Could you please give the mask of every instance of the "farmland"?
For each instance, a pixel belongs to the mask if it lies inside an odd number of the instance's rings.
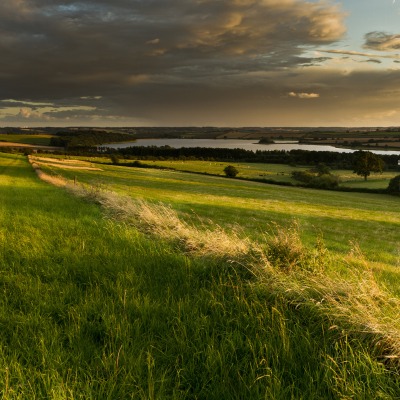
[[[38,146],[48,146],[53,135],[45,134],[34,134],[36,135],[30,134],[0,134],[0,146],[2,142],[8,142],[18,144],[22,144]]]
[[[295,185],[299,183],[292,176],[292,171],[306,171],[310,169],[310,166],[293,166],[285,164],[249,163],[240,163],[234,162],[229,164],[235,166],[239,172],[238,178],[258,180],[266,180],[286,183],[290,183]],[[340,187],[375,189],[385,189],[388,185],[389,180],[398,174],[398,171],[384,171],[381,173],[373,173],[366,182],[362,177],[355,175],[352,170],[340,170],[334,169],[329,172],[339,177]],[[151,166],[183,171],[224,176],[225,175],[223,170],[227,163],[210,161],[197,161],[193,160],[187,161],[180,160],[157,161],[143,161],[142,163]],[[122,165],[125,162],[121,161]]]

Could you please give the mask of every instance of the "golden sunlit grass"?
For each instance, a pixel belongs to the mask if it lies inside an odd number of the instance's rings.
[[[202,230],[180,219],[175,211],[171,208],[162,204],[153,204],[143,201],[133,201],[129,196],[123,196],[91,186],[75,185],[61,177],[47,174],[42,171],[34,158],[30,156],[30,161],[40,179],[60,187],[66,187],[75,194],[99,203],[105,210],[110,217],[131,224],[140,229],[158,236],[163,239],[175,241],[181,244],[185,251],[193,252],[197,255],[226,257],[247,254],[250,249],[250,242],[240,237],[233,231],[228,234],[220,227],[214,225],[212,230],[206,228]]]
[[[187,216],[184,212],[156,201],[137,201],[133,195],[123,195],[122,184],[130,185],[133,175],[121,179],[122,170],[112,168],[112,179],[119,182],[120,194],[112,193],[104,182],[81,184],[81,177],[107,171],[74,171],[43,167],[42,179],[57,171],[65,177],[58,181],[67,191],[39,180],[24,157],[11,154],[0,157],[0,249],[0,325],[0,397],[8,399],[126,399],[300,399],[392,399],[400,397],[400,389],[397,372],[398,298],[391,289],[395,271],[381,270],[386,274],[387,290],[375,270],[354,244],[349,254],[330,253],[320,238],[311,247],[300,240],[301,221],[282,227],[277,222],[261,237],[247,237],[245,232],[230,232],[230,227]],[[202,191],[212,181],[200,180]],[[220,235],[226,244],[217,244]],[[148,188],[155,183],[147,179]]]
[[[229,231],[232,227],[240,226],[240,235],[244,237],[248,236],[254,239],[261,239],[265,231],[270,231],[272,221],[285,226],[295,219],[301,224],[301,237],[308,245],[313,243],[321,233],[329,250],[343,254],[349,251],[351,241],[357,241],[368,259],[386,268],[400,264],[400,249],[398,239],[398,232],[400,221],[400,204],[395,197],[375,194],[349,193],[281,187],[218,177],[163,170],[117,166],[101,164],[102,171],[73,170],[43,165],[43,170],[52,175],[62,175],[70,180],[91,185],[102,185],[117,193],[153,203],[161,202],[169,205],[188,221],[198,224],[200,218],[206,225],[209,220]],[[400,285],[391,278],[392,285],[399,294]]]
[[[275,227],[275,234],[266,238],[265,244],[239,236],[233,229],[229,233],[217,225],[209,227],[192,225],[182,220],[174,210],[164,204],[153,204],[140,200],[136,201],[129,197],[86,185],[68,186],[74,194],[98,203],[102,206],[108,216],[121,222],[133,225],[137,228],[162,240],[178,244],[181,249],[196,256],[217,257],[240,262],[271,289],[278,290],[297,306],[311,306],[332,320],[332,329],[344,329],[357,336],[365,336],[372,344],[377,355],[389,363],[400,363],[400,325],[398,319],[398,311],[400,307],[400,299],[392,296],[382,285],[377,282],[370,265],[357,245],[354,245],[350,253],[341,259],[330,254],[319,240],[312,250],[304,246],[300,238],[299,227],[296,223],[288,228]],[[347,272],[328,275],[326,269],[328,263],[335,263]],[[51,183],[52,178],[43,173],[39,177]]]

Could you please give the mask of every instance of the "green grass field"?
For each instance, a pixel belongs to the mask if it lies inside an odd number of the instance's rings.
[[[292,166],[281,164],[236,163],[230,163],[203,161],[141,161],[144,163],[150,165],[174,169],[180,171],[185,171],[210,174],[224,176],[224,168],[228,165],[233,165],[239,172],[238,177],[253,179],[260,179],[273,180],[277,182],[289,182],[293,184],[299,184],[290,174],[294,171],[307,171],[311,167]],[[339,176],[340,180],[340,186],[355,188],[384,189],[388,186],[389,180],[400,173],[400,172],[392,171],[385,171],[382,173],[372,173],[366,182],[363,178],[348,170],[331,170],[332,174]]]
[[[0,283],[2,292],[0,300],[0,393],[4,399],[367,399],[395,399],[400,397],[399,379],[395,356],[398,352],[399,251],[397,237],[400,220],[399,199],[386,196],[323,192],[151,169],[140,169],[103,165],[100,170],[88,170],[91,164],[41,165],[42,171],[78,180],[69,191],[39,180],[26,158],[18,155],[0,154],[0,211],[1,227]],[[259,252],[229,258],[197,253],[182,248],[182,240],[168,240],[175,227],[168,221],[189,221],[195,225],[182,225],[193,237],[187,243],[193,247],[199,237],[213,236],[217,223],[228,232],[236,224],[243,228],[239,238],[249,236],[252,241],[265,241],[271,266],[258,257]],[[141,219],[130,220],[130,203],[138,198],[157,204],[153,210],[160,211],[145,230]],[[109,193],[101,188],[130,196],[122,201],[127,210],[111,218],[99,201]],[[291,228],[276,231],[273,222],[287,226],[294,218],[298,220],[305,247]],[[160,201],[178,212],[177,219],[168,219],[157,206]],[[349,240],[358,241],[365,257],[350,252]],[[320,246],[314,249],[315,239],[322,231],[329,254]],[[82,182],[90,183],[85,196],[77,197]],[[279,269],[283,261],[293,263],[293,269]],[[165,236],[156,236],[156,223]]]
[[[105,165],[99,165],[100,171],[91,171],[75,169],[66,169],[55,166],[46,167],[56,174],[61,174],[72,180],[75,176],[79,182],[95,184],[117,192],[152,201],[160,201],[170,204],[177,210],[185,214],[185,218],[196,220],[196,215],[206,222],[207,218],[228,229],[236,225],[240,226],[245,235],[258,238],[271,231],[273,223],[288,225],[294,220],[299,222],[303,239],[310,244],[315,242],[315,238],[322,234],[330,250],[344,253],[350,250],[351,242],[357,242],[371,260],[397,266],[399,262],[400,248],[398,242],[398,229],[400,221],[400,205],[398,198],[385,195],[323,191],[310,189],[275,186],[220,177],[197,175],[174,171]]]
[[[233,165],[239,171],[238,178],[273,181],[289,183],[296,185],[300,183],[291,177],[292,171],[306,171],[310,169],[310,166],[294,166],[283,164],[249,163],[233,163],[210,161],[184,160],[170,160],[166,161],[156,160],[140,160],[139,162],[146,165],[179,171],[213,175],[220,176],[225,176],[224,168],[229,165]],[[390,179],[400,174],[400,171],[384,171],[381,173],[371,173],[367,180],[349,170],[331,170],[332,174],[337,175],[340,179],[340,186],[357,189],[386,189],[389,183]],[[106,157],[76,157],[79,159],[95,163],[106,164],[110,164],[110,158]],[[120,159],[120,165],[128,164],[132,164],[135,160],[126,160]],[[51,156],[55,158],[65,158],[65,156]]]
[[[52,135],[40,134],[35,135],[13,134],[0,134],[0,142],[10,142],[22,144],[36,145],[47,146],[49,145]]]

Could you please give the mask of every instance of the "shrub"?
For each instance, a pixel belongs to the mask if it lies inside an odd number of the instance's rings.
[[[110,157],[111,161],[113,165],[118,165],[120,162],[120,157],[119,155],[114,153],[115,154],[111,154]]]
[[[396,176],[390,180],[387,190],[389,193],[394,194],[400,195],[400,175],[398,175]]]
[[[324,174],[313,178],[309,185],[310,186],[317,188],[326,189],[334,189],[338,187],[339,183],[339,178],[337,175],[329,174]]]
[[[236,177],[236,175],[240,172],[234,166],[230,165],[224,168],[224,173],[225,173],[227,177]]]
[[[328,175],[329,175],[331,170],[330,167],[323,163],[318,163],[315,167],[311,169],[311,171],[317,174],[319,175],[317,176]]]
[[[314,177],[314,174],[309,171],[293,171],[291,174],[293,178],[294,179],[301,182],[306,183],[310,183]]]
[[[335,175],[328,173],[322,174],[318,173],[314,173],[311,171],[293,171],[292,174],[293,179],[294,179],[305,184],[305,186],[310,187],[324,189],[334,189],[338,187],[339,183],[339,177]]]

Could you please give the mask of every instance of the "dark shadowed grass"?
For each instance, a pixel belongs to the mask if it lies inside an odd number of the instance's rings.
[[[309,302],[295,302],[274,276],[267,273],[257,276],[243,265],[209,257],[189,257],[165,240],[142,234],[135,227],[105,219],[99,207],[38,180],[25,159],[12,155],[0,155],[0,219],[1,223],[0,248],[0,393],[4,399],[318,399],[394,399],[400,396],[398,376],[386,369],[384,361],[368,339],[334,322],[334,318]]]

